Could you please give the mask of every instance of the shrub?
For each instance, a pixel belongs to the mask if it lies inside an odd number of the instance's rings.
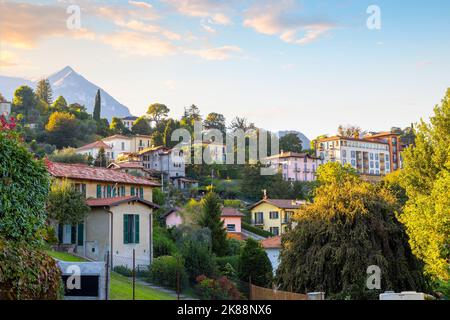
[[[250,278],[252,283],[258,286],[262,286],[264,287],[270,285],[273,276],[272,271],[272,266],[270,261],[266,253],[259,243],[250,238],[246,240],[246,244],[242,251],[241,255],[239,257],[239,277],[241,281],[249,282]]]
[[[61,272],[55,260],[48,255],[42,250],[34,248],[28,244],[7,241],[0,239],[0,300],[55,300],[62,297],[63,292]]]
[[[182,253],[184,260],[185,268],[188,275],[191,283],[195,283],[197,276],[202,275],[210,276],[214,276],[217,270],[216,265],[214,259],[214,255],[211,254],[208,247],[202,244],[191,241],[187,241],[183,246]]]
[[[230,281],[227,277],[223,276],[218,279],[213,279],[202,275],[196,278],[197,282],[196,291],[199,297],[203,300],[239,300],[242,296],[234,282]]]
[[[236,270],[238,270],[239,260],[239,256],[237,255],[232,255],[234,256],[216,257],[214,258],[215,262],[217,265],[219,272],[221,272],[222,273],[225,268],[227,264],[229,264]]]
[[[263,237],[269,237],[274,236],[269,232],[267,231],[257,227],[253,226],[250,224],[243,221],[242,222],[242,228]]]
[[[131,277],[132,275],[132,270],[125,266],[121,266],[115,266],[113,269],[113,271],[118,273],[122,275],[127,277]]]
[[[173,255],[177,253],[178,250],[174,242],[170,237],[167,231],[163,228],[155,225],[153,231],[154,232],[153,237],[153,249],[155,258],[163,256]]]
[[[172,289],[177,290],[177,284],[179,278],[179,287],[180,291],[186,286],[188,277],[185,270],[183,263],[183,259],[181,257],[167,256],[162,256],[155,259],[154,260],[150,268],[150,275],[148,280],[156,284]]]
[[[227,252],[229,256],[235,255],[239,255],[241,251],[242,243],[244,242],[234,239],[227,239],[228,245],[227,244],[228,250],[228,252]]]

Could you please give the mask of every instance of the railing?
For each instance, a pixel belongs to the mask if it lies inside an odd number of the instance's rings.
[[[257,220],[253,220],[251,221],[253,225],[264,225],[264,219],[255,219]]]

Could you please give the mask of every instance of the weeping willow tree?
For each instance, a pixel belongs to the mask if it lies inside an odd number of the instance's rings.
[[[395,198],[387,189],[361,180],[351,167],[343,167],[337,163],[330,163],[320,167],[318,174],[319,186],[316,190],[314,203],[303,208],[295,218],[297,224],[290,233],[283,237],[283,246],[280,265],[277,271],[277,280],[283,289],[299,292],[324,291],[329,298],[340,299],[376,299],[379,293],[388,290],[400,291],[411,290],[426,291],[426,282],[423,276],[423,265],[412,255],[403,226],[397,220],[395,214],[400,208]],[[366,285],[368,277],[367,268],[373,264],[381,268],[381,286],[379,290],[369,290]]]

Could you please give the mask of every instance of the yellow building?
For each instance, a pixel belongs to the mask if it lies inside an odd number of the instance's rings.
[[[283,234],[289,229],[291,222],[292,216],[298,212],[301,206],[307,203],[304,201],[277,199],[272,199],[266,198],[250,206],[252,225],[254,226],[270,232],[275,236]]]
[[[137,265],[147,265],[151,263],[152,257],[152,210],[159,207],[152,203],[153,188],[161,186],[159,184],[144,178],[132,176],[121,171],[78,164],[65,164],[46,161],[47,169],[55,181],[66,180],[73,184],[86,198],[86,204],[92,208],[83,222],[75,226],[69,225],[57,224],[57,231],[59,244],[89,259],[104,261],[108,252],[112,266],[123,265],[130,266],[132,262],[133,248],[135,252]]]

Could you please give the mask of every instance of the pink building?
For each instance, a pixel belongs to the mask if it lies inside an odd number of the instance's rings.
[[[163,217],[165,219],[166,225],[167,228],[176,227],[177,227],[183,223],[183,220],[181,215],[180,214],[181,209],[178,207],[171,209],[164,214]]]
[[[273,166],[278,169],[282,176],[285,181],[314,181],[316,178],[316,173],[318,166],[322,164],[322,160],[321,159],[306,153],[282,152],[281,154],[275,155],[268,158],[268,165]]]
[[[224,207],[222,210],[221,218],[224,223],[225,229],[226,227],[228,237],[240,240],[241,240],[245,239],[241,232],[241,220],[244,215],[236,209],[231,207]]]

